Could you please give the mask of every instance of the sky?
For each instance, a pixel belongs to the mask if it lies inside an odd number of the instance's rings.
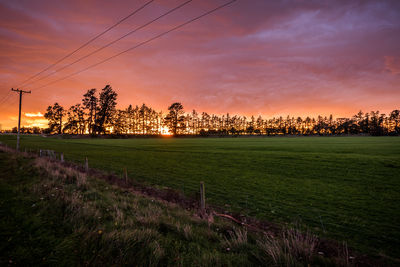
[[[82,57],[185,2],[185,0],[155,0],[143,9],[73,55],[37,77],[24,84],[26,79],[43,70],[149,1],[147,0],[84,0],[53,1],[49,0],[0,0],[0,125],[4,129],[16,126],[18,117],[18,95],[9,90],[13,87],[33,92],[23,95],[22,126],[45,126],[46,122],[42,116],[48,106],[57,102],[66,108],[80,102],[84,93],[93,87],[100,90],[109,83],[118,94],[118,108],[145,103],[155,109],[165,111],[172,102],[181,102],[187,112],[195,111],[216,114],[262,115],[267,118],[275,116],[312,116],[332,114],[336,117],[350,117],[359,111],[379,110],[386,114],[395,109],[400,109],[400,1],[298,0],[267,1],[263,0],[240,0],[180,29],[88,70],[60,81],[55,81],[103,60],[229,1],[225,0],[194,0],[165,17],[95,54],[58,72],[54,71]]]

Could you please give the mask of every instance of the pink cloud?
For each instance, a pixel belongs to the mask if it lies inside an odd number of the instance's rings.
[[[384,57],[385,61],[385,69],[393,74],[400,74],[400,57],[386,56]]]
[[[43,112],[50,103],[59,102],[67,108],[80,101],[84,92],[92,87],[100,89],[110,83],[119,93],[119,106],[145,103],[163,111],[173,101],[182,101],[186,109],[217,113],[281,115],[290,114],[338,114],[349,117],[360,109],[366,110],[371,109],[392,110],[398,107],[400,79],[400,23],[398,19],[400,11],[400,1],[290,1],[238,1],[232,5],[165,37],[83,73],[42,89],[34,90],[39,86],[65,76],[121,51],[224,2],[225,1],[195,1],[175,14],[99,53],[36,84],[29,85],[26,89],[32,89],[32,94],[24,98],[23,110],[28,113]],[[0,3],[2,18],[0,22],[0,99],[13,87],[74,49],[126,15],[146,1],[122,1],[117,5],[111,1],[72,1],[65,1],[10,1]],[[177,0],[156,1],[145,10],[61,64],[66,64],[105,44],[182,2]],[[0,121],[5,124],[16,124],[7,118],[17,110],[17,96],[13,94],[12,101],[0,107]]]

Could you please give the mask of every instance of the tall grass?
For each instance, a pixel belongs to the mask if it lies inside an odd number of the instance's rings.
[[[266,261],[271,261],[274,265],[279,266],[293,266],[298,265],[298,261],[299,262],[311,263],[311,259],[316,253],[316,248],[318,244],[318,240],[317,237],[309,233],[310,232],[303,233],[296,229],[289,229],[282,232],[280,236],[265,235],[265,238],[262,240],[258,240],[257,243],[263,252],[263,259]]]

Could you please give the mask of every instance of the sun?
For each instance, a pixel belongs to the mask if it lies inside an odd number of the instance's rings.
[[[173,134],[169,131],[171,130],[167,127],[165,126],[161,128],[161,135],[166,136],[170,136]]]

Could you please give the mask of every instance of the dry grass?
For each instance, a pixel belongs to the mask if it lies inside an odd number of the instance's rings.
[[[163,213],[161,209],[158,207],[149,207],[148,209],[144,209],[135,211],[136,213],[136,219],[140,224],[148,226],[153,225],[158,225],[160,222],[160,218]]]
[[[35,159],[34,163],[36,167],[40,170],[44,171],[46,175],[47,175],[53,179],[56,179],[66,183],[72,183],[76,184],[79,189],[84,189],[87,183],[87,175],[72,167],[67,167],[58,162],[48,160],[48,159],[39,157]]]
[[[228,231],[228,237],[226,237],[225,236],[223,245],[225,246],[228,251],[232,250],[236,251],[240,251],[242,248],[248,244],[248,233],[246,228],[240,228],[234,227],[233,229]]]
[[[264,240],[257,241],[258,246],[260,247],[264,254],[263,258],[266,260],[270,259],[274,265],[279,266],[295,266],[298,261],[309,263],[313,255],[315,255],[318,242],[317,237],[308,232],[302,233],[296,229],[289,229],[286,231],[282,232],[281,236],[277,237],[266,235]]]
[[[115,223],[121,225],[123,225],[125,220],[125,216],[122,210],[116,205],[114,205],[113,208],[115,215],[114,214]]]
[[[185,224],[182,228],[183,233],[186,239],[189,240],[191,239],[192,235],[192,228],[189,224]]]

